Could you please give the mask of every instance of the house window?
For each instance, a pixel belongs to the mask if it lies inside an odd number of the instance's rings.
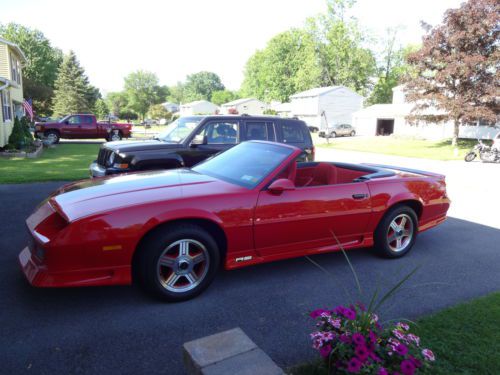
[[[0,92],[3,119],[5,122],[13,120],[12,119],[12,111],[10,97],[10,92],[7,90]]]
[[[18,83],[19,84],[21,84],[20,63],[19,61],[12,53],[11,55],[11,65],[12,81],[14,81]]]

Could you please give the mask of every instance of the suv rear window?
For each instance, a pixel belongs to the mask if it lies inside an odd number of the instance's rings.
[[[302,131],[302,128],[298,125],[300,124],[290,123],[284,122],[282,125],[283,143],[304,143],[305,141],[304,135]]]

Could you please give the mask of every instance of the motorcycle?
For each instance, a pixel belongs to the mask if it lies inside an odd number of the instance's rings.
[[[478,144],[474,146],[474,148],[466,154],[464,160],[467,162],[471,162],[479,155],[482,162],[490,162],[494,163],[496,162],[500,162],[500,150],[496,148],[491,147],[485,144],[480,140],[478,140]]]

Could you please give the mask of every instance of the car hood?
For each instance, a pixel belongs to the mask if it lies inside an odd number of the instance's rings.
[[[143,141],[126,141],[108,142],[101,146],[122,153],[141,151],[145,151],[165,149],[179,149],[184,148],[182,144],[164,142],[159,140],[147,140]]]
[[[50,199],[51,204],[70,222],[89,216],[127,207],[158,202],[192,197],[202,195],[238,191],[244,188],[186,169],[177,169],[175,170],[141,172],[121,175],[117,177],[110,177],[78,181],[64,186],[55,192]]]

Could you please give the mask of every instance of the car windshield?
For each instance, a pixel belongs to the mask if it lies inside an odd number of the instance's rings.
[[[293,149],[288,147],[268,143],[248,142],[244,142],[192,168],[194,171],[214,177],[224,181],[251,189],[258,185],[261,181],[273,171],[287,158],[293,153]]]
[[[198,124],[202,119],[202,117],[181,117],[176,120],[168,125],[165,130],[160,133],[157,137],[157,139],[167,142],[180,143],[195,129]]]
[[[71,118],[71,115],[68,115],[64,117],[57,122],[62,123],[69,119],[70,116]]]

